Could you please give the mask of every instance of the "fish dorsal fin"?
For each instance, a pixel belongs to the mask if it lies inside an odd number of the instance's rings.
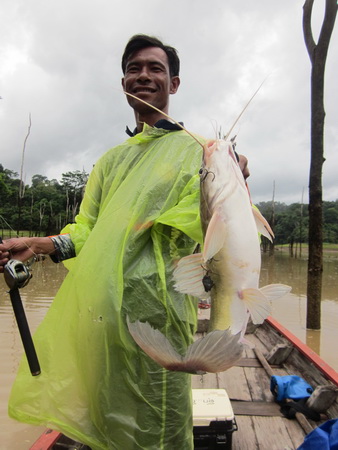
[[[256,224],[258,232],[260,233],[267,238],[272,242],[273,238],[274,238],[274,234],[268,222],[267,221],[259,211],[256,207],[252,206],[252,210]]]
[[[212,216],[210,221],[205,235],[203,253],[203,258],[205,262],[209,260],[223,247],[226,236],[226,226],[219,213],[215,211]]]

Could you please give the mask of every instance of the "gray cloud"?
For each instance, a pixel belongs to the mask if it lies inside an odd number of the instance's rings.
[[[32,129],[27,145],[25,161],[26,183],[36,172],[59,180],[63,172],[84,168],[88,171],[103,152],[125,139],[125,125],[133,126],[133,114],[126,104],[120,85],[121,76],[120,59],[124,46],[131,35],[140,32],[156,35],[179,50],[182,65],[180,90],[171,100],[171,115],[178,120],[183,120],[189,130],[213,138],[217,126],[227,131],[247,101],[265,78],[264,84],[235,129],[239,151],[249,157],[251,173],[250,186],[254,202],[271,199],[273,182],[276,187],[276,201],[288,202],[299,201],[305,188],[304,200],[307,201],[310,137],[310,64],[302,34],[302,3],[289,0],[278,2],[263,0],[259,2],[214,0],[211,6],[202,0],[172,1],[169,6],[150,0],[142,4],[126,1],[117,8],[115,2],[104,0],[94,2],[77,0],[56,2],[33,0],[5,0],[0,5],[1,16],[6,19],[0,35],[1,40],[0,91],[1,162],[5,167],[19,172],[22,146],[27,130],[29,112],[32,116]],[[332,36],[326,71],[326,123],[325,146],[326,161],[323,172],[324,200],[338,199],[336,171],[338,160],[337,102],[334,98],[335,80],[338,67],[337,52],[337,29]],[[316,33],[319,29],[324,2],[317,1],[314,22]]]

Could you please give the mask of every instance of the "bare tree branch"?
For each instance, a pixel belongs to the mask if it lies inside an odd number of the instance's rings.
[[[26,136],[24,142],[22,153],[21,163],[20,176],[20,183],[19,194],[19,198],[23,198],[24,194],[25,186],[25,184],[23,180],[23,176],[24,160],[26,145],[28,138],[30,134],[31,126],[31,113],[29,113],[29,122],[28,131]]]
[[[319,37],[317,46],[318,50],[321,54],[321,58],[325,61],[327,56],[328,48],[327,42],[330,42],[331,36],[333,31],[337,13],[338,8],[338,4],[337,0],[326,0],[325,13],[321,30]]]
[[[314,53],[316,46],[316,44],[313,38],[311,23],[312,13],[313,6],[314,0],[306,0],[303,6],[303,31],[306,47],[312,64],[313,62],[314,57]]]
[[[321,30],[320,33],[317,44],[314,40],[313,36],[311,23],[314,0],[305,0],[303,7],[303,32],[306,46],[312,65],[314,62],[315,54],[319,52],[321,53],[321,59],[325,62],[327,54],[328,48],[327,44],[330,40],[333,30],[337,13],[338,5],[337,0],[326,0],[325,7],[325,12]]]

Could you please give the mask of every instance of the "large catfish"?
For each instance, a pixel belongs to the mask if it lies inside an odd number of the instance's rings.
[[[203,251],[181,259],[174,272],[175,286],[178,291],[201,298],[211,298],[211,316],[209,330],[206,336],[196,341],[189,347],[184,357],[178,354],[164,335],[146,323],[137,322],[128,324],[131,334],[142,349],[159,364],[168,369],[193,373],[216,372],[224,371],[235,364],[242,355],[244,335],[249,317],[256,324],[262,323],[271,312],[270,301],[289,292],[291,287],[283,285],[271,285],[258,289],[261,262],[259,232],[269,237],[272,232],[268,224],[261,214],[251,204],[249,193],[235,155],[232,141],[214,140],[203,146],[203,162],[200,170],[201,190],[201,218],[204,235]]]
[[[243,337],[250,315],[254,324],[260,324],[271,312],[270,300],[283,296],[291,290],[289,286],[274,284],[258,289],[261,263],[260,243],[259,232],[271,240],[273,233],[268,223],[260,213],[251,203],[247,187],[238,163],[231,141],[215,140],[205,145],[203,155],[203,163],[200,170],[201,186],[201,220],[204,233],[204,244],[202,253],[195,254],[181,259],[175,271],[176,287],[179,291],[203,298],[211,298],[211,311],[209,331],[228,329],[234,334],[241,332]]]

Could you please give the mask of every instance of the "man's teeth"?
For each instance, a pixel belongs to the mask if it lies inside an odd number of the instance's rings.
[[[154,90],[143,88],[141,89],[136,89],[135,92],[137,93],[144,92],[148,92],[152,93],[153,91]]]

